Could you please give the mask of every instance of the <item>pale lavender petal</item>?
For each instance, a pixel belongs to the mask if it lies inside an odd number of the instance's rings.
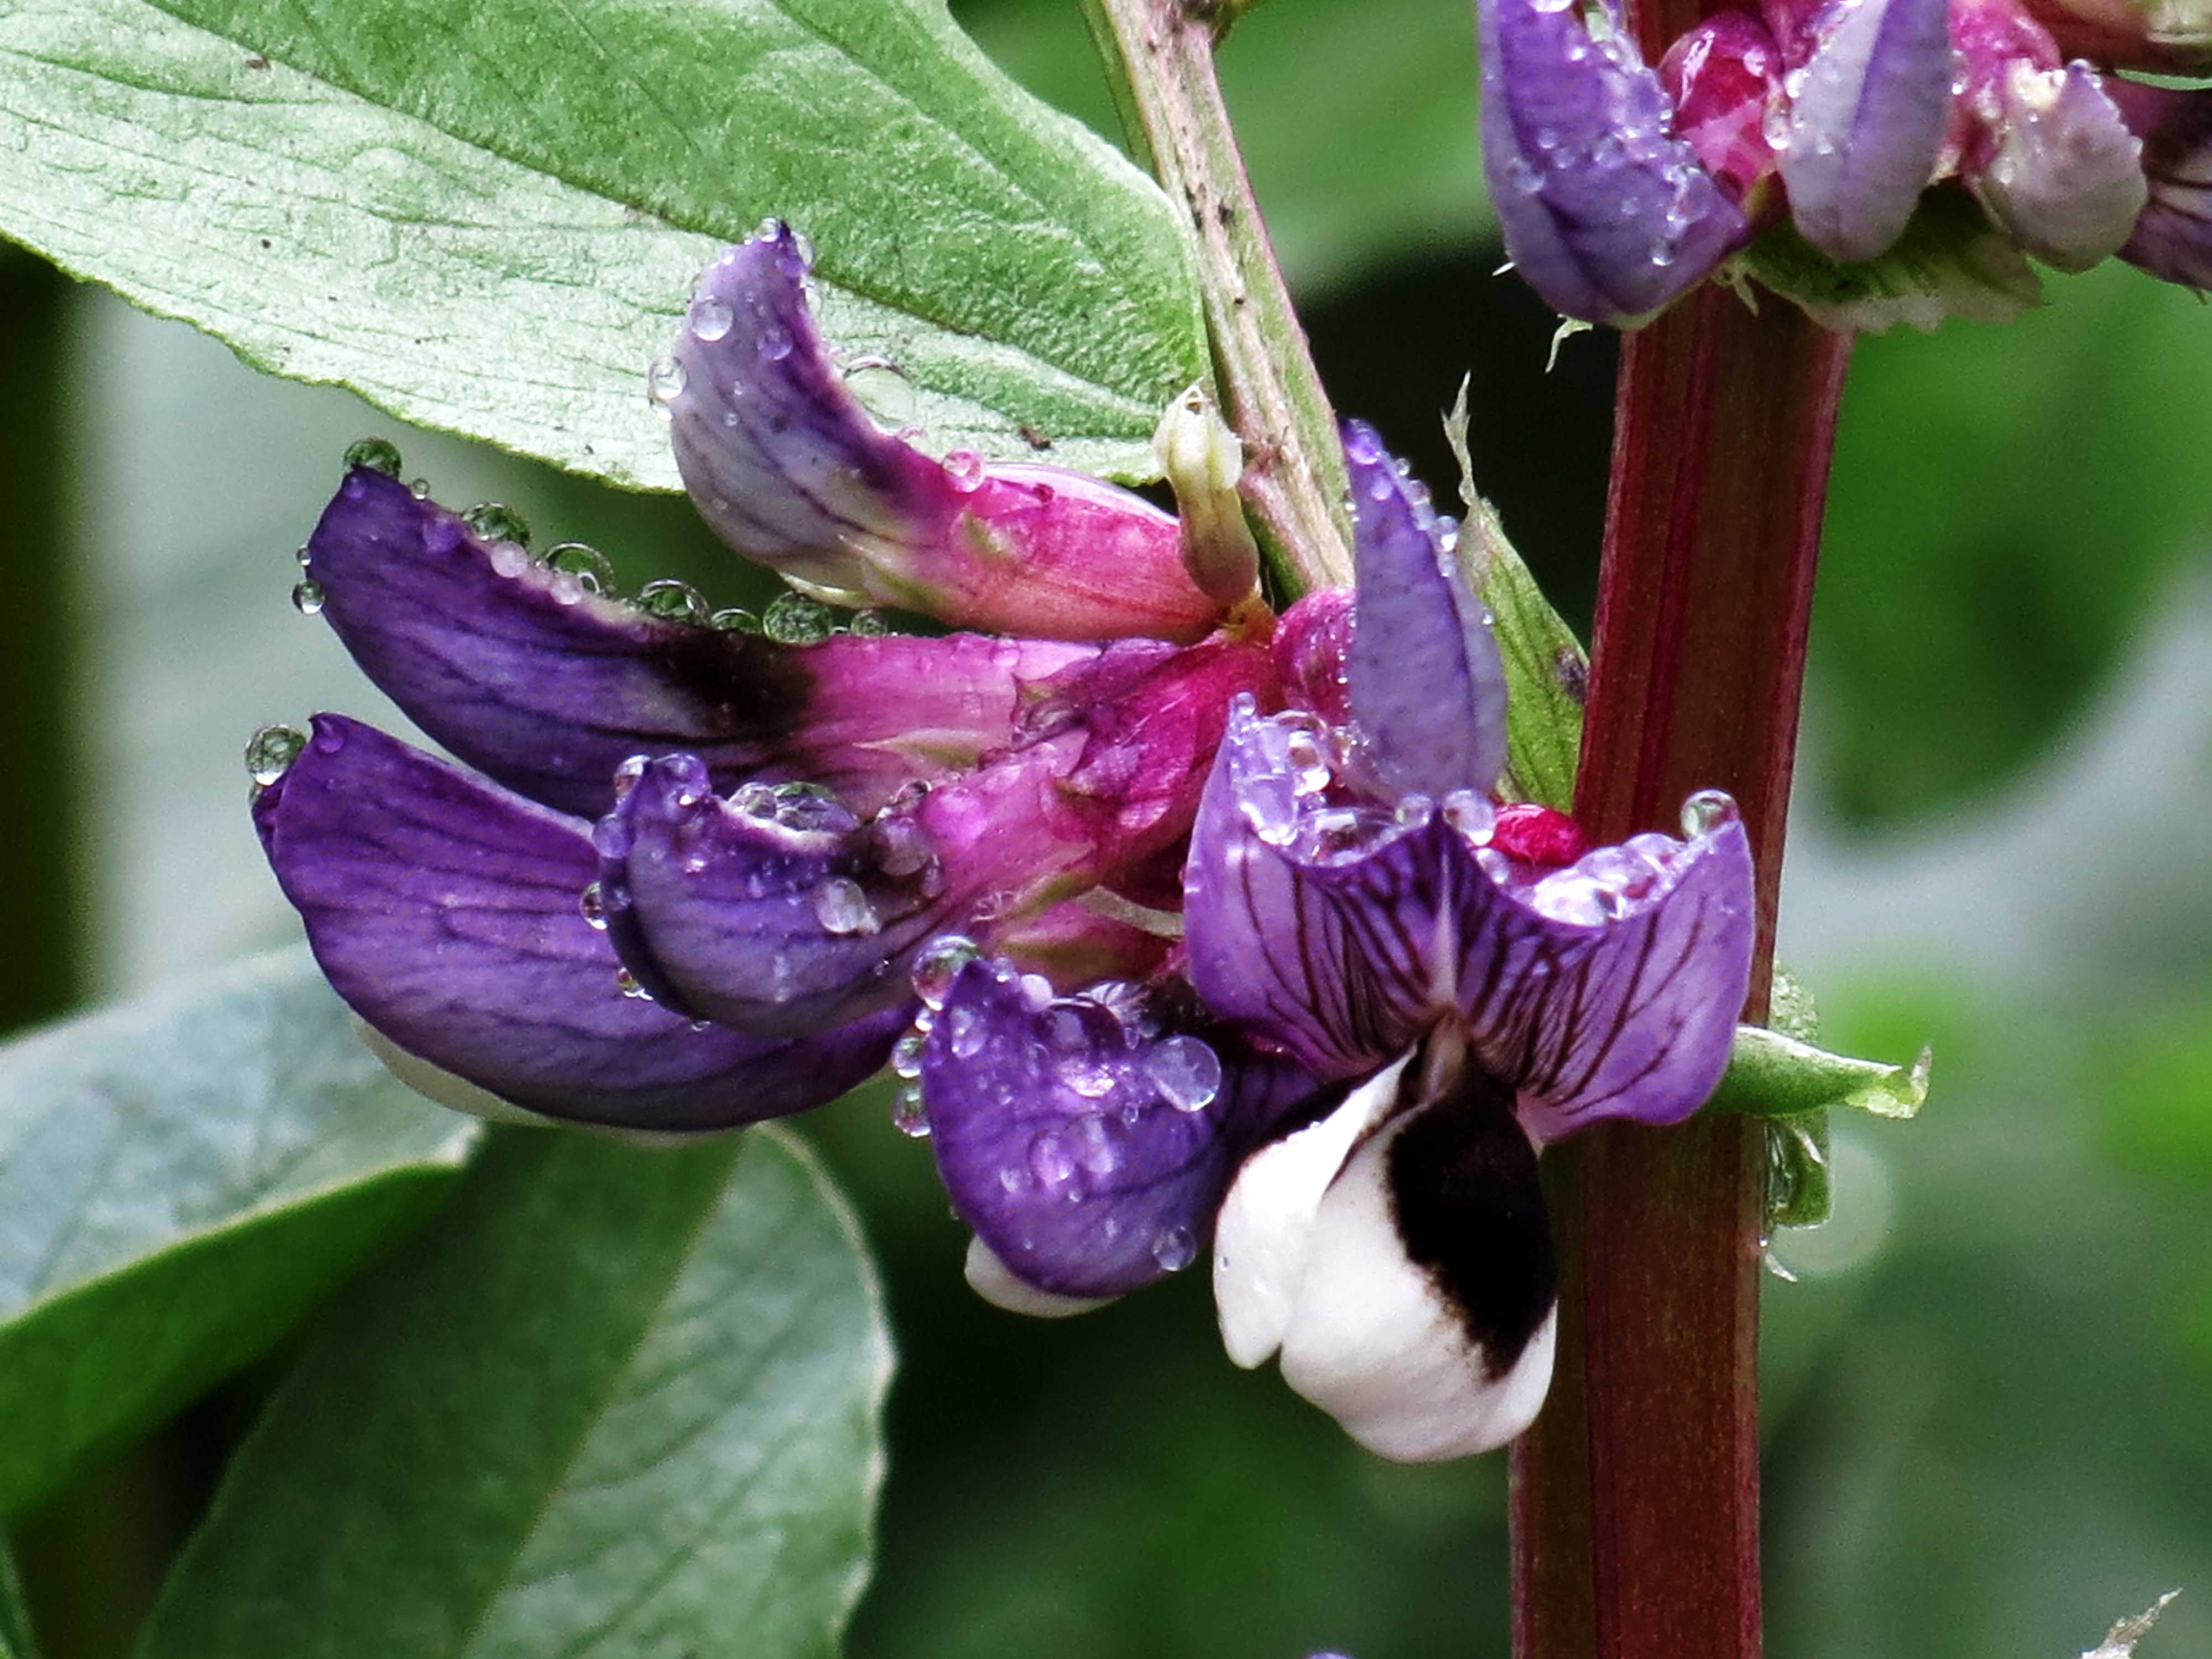
[[[719,789],[753,779],[821,781],[867,812],[912,779],[938,779],[1011,742],[1027,688],[1093,657],[1097,647],[959,634],[939,639],[841,635],[807,647],[658,617],[591,590],[574,574],[534,564],[518,544],[481,538],[457,516],[384,473],[363,467],[350,473],[309,540],[309,573],[322,592],[321,612],[368,676],[435,740],[495,780],[544,805],[588,817],[611,806],[613,769],[631,754],[693,751],[707,763]]]
[[[988,465],[970,453],[935,460],[902,438],[880,430],[843,384],[816,328],[805,291],[807,255],[788,227],[777,225],[724,253],[702,273],[673,357],[659,371],[679,470],[700,513],[730,546],[803,582],[854,599],[890,604],[986,631],[1075,640],[1139,635],[1186,641],[1206,633],[1221,611],[1185,572],[1176,520],[1130,493],[1077,472],[1032,465]]]
[[[1061,1297],[1115,1297],[1190,1265],[1207,1249],[1222,1194],[1240,1158],[1316,1088],[1311,1079],[1285,1061],[1255,1054],[1235,1034],[1207,1018],[1186,994],[1101,985],[1091,994],[1056,998],[1006,963],[976,960],[963,969],[931,1022],[921,1072],[927,1115],[939,1171],[956,1209],[1000,1262],[1023,1282]]]
[[[361,723],[328,714],[316,717],[313,737],[281,778],[258,793],[253,812],[274,872],[301,916],[317,959],[334,988],[368,1024],[402,1050],[535,1113],[605,1125],[662,1131],[720,1129],[804,1109],[835,1097],[878,1068],[906,1016],[902,1008],[799,1042],[769,1042],[690,1022],[619,989],[616,954],[580,905],[596,863],[585,824],[502,791]]]
[[[1972,184],[1994,217],[2027,251],[2061,270],[2085,271],[2126,244],[2148,199],[2141,141],[2131,133],[2094,70],[2079,60],[2063,70],[2042,71],[2021,64],[2006,78],[1998,148]]]
[[[1543,0],[1480,0],[1482,147],[1491,197],[1516,268],[1548,305],[1569,317],[1623,325],[1640,322],[1701,279],[1748,238],[1743,213],[1720,191],[1689,145],[1671,134],[1664,93],[1655,73],[1638,58],[1616,12],[1603,40],[1594,40],[1578,6]]]
[[[2179,90],[2116,81],[2109,87],[2144,143],[2143,161],[2150,200],[2118,256],[2163,279],[2201,290],[2212,289],[2212,89]]]
[[[1947,128],[1953,69],[1948,26],[1948,0],[1834,0],[1814,26],[1815,43],[1802,67],[1791,70],[1789,142],[1780,161],[1793,220],[1808,243],[1838,260],[1862,261],[1881,255],[1898,239],[1934,173]]]
[[[1505,679],[1486,612],[1466,589],[1423,489],[1403,477],[1375,430],[1360,422],[1346,422],[1343,436],[1354,515],[1357,599],[1349,666],[1351,709],[1376,775],[1391,793],[1441,798],[1458,789],[1492,790],[1506,758]]]

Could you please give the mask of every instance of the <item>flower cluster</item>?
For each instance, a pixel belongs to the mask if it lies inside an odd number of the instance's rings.
[[[1826,278],[1785,292],[1842,296],[1862,288],[1840,272],[1895,253],[1930,296],[1917,311],[1813,307],[1829,320],[1933,319],[1946,259],[1977,265],[1990,287],[2035,288],[2022,253],[2063,270],[2081,270],[2116,254],[2170,282],[2212,286],[2212,95],[2120,79],[2114,69],[2191,70],[2212,63],[2212,19],[2186,0],[2150,7],[2087,0],[1762,0],[1758,8],[1719,10],[1670,45],[1655,70],[1638,56],[1611,0],[1585,11],[1572,0],[1481,0],[1482,138],[1490,189],[1515,266],[1551,306],[1570,318],[1630,326],[1647,319],[1767,233],[1780,231],[1806,260],[1829,262]]]
[[[1723,1068],[1753,950],[1751,858],[1725,799],[1694,799],[1684,833],[1591,849],[1568,818],[1496,798],[1504,744],[1504,680],[1487,622],[1452,562],[1449,530],[1365,428],[1347,428],[1358,586],[1309,595],[1279,619],[1173,520],[1129,494],[1066,471],[928,455],[873,423],[847,391],[807,310],[804,246],[774,226],[703,274],[676,355],[653,377],[693,499],[730,545],[833,603],[885,602],[951,625],[940,637],[837,631],[807,643],[715,623],[686,591],[626,605],[574,556],[536,559],[493,517],[451,514],[374,465],[353,468],[304,550],[320,611],[364,669],[459,765],[331,714],[289,741],[258,740],[253,820],[323,969],[395,1071],[449,1104],[660,1133],[720,1130],[819,1104],[889,1063],[908,1079],[899,1121],[931,1139],[983,1294],[1030,1312],[1073,1311],[1212,1257],[1225,1341],[1243,1364],[1279,1352],[1291,1382],[1388,1455],[1437,1458],[1500,1443],[1528,1422],[1549,1378],[1553,1267],[1534,1157],[1544,1142],[1606,1117],[1672,1123],[1702,1103]]]

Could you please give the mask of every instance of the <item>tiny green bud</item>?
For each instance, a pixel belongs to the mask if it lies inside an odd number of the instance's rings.
[[[1178,502],[1183,564],[1197,587],[1224,606],[1234,606],[1254,592],[1259,574],[1258,549],[1245,519],[1237,487],[1244,466],[1241,443],[1220,417],[1203,387],[1195,384],[1170,402],[1154,434],[1152,447]]]

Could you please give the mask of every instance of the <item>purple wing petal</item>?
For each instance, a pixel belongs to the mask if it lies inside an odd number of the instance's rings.
[[[913,778],[938,778],[1011,741],[1025,684],[1050,678],[1095,655],[1095,647],[957,635],[942,639],[841,635],[811,647],[785,647],[757,635],[665,621],[586,590],[577,578],[532,563],[514,543],[487,544],[455,515],[380,471],[357,468],[327,507],[309,544],[312,574],[325,592],[322,612],[366,672],[423,729],[464,761],[533,800],[584,816],[606,811],[614,769],[633,753],[698,753],[722,789],[755,777],[819,781],[867,811]]]
[[[2164,280],[2203,290],[2212,288],[2212,89],[2180,90],[2116,81],[2108,88],[2120,102],[2132,129],[2144,139],[2143,162],[2150,198],[2118,256]]]
[[[1130,493],[1070,471],[1031,465],[988,465],[970,453],[938,461],[874,425],[834,369],[811,317],[803,284],[808,260],[793,232],[780,225],[723,254],[702,273],[667,379],[676,460],[696,506],[717,533],[735,550],[811,585],[899,606],[986,631],[1075,639],[1137,635],[1193,640],[1211,628],[1221,608],[1198,589],[1183,568],[1176,521]]]
[[[1793,220],[1808,243],[1840,261],[1871,260],[1897,240],[1934,173],[1948,122],[1953,66],[1948,26],[1948,0],[1834,0],[1814,26],[1814,45],[1802,67],[1792,71],[1789,143],[1780,159]]]
[[[1372,428],[1347,422],[1343,433],[1354,512],[1357,599],[1349,665],[1350,708],[1367,746],[1366,758],[1382,783],[1397,794],[1423,793],[1437,800],[1458,789],[1492,790],[1506,759],[1505,680],[1488,617],[1460,579],[1424,489],[1401,476]]]
[[[1996,151],[1973,185],[1996,219],[2027,251],[2063,271],[2084,271],[2119,250],[2128,240],[2149,198],[2140,141],[2130,130],[2096,71],[2078,60],[2064,70],[2040,71],[2021,64],[2005,78],[2002,112]]]
[[[672,1131],[717,1129],[805,1109],[836,1097],[878,1068],[904,1018],[901,1009],[803,1042],[769,1043],[726,1030],[702,1028],[618,989],[615,952],[579,908],[596,862],[584,824],[508,794],[364,725],[326,714],[283,776],[258,794],[253,812],[274,872],[303,919],[313,951],[333,987],[368,1024],[404,1051],[532,1111],[620,1127]]]
[[[1490,193],[1516,268],[1548,305],[1569,317],[1627,325],[1644,319],[1700,280],[1746,240],[1750,231],[1743,213],[1719,191],[1688,144],[1669,134],[1665,96],[1654,72],[1637,58],[1618,19],[1601,41],[1595,41],[1578,7],[1541,0],[1480,0],[1482,148]]]
[[[921,1079],[938,1167],[955,1207],[995,1258],[1021,1281],[1058,1296],[1090,1299],[1119,1295],[1190,1265],[1207,1247],[1222,1194],[1240,1158],[1316,1085],[1288,1063],[1255,1054],[1181,998],[1101,986],[1095,995],[1056,998],[1005,963],[975,961],[963,969],[931,1022]]]

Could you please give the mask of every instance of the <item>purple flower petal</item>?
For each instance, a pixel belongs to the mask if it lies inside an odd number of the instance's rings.
[[[533,1112],[593,1123],[659,1131],[715,1130],[804,1109],[836,1097],[879,1067],[905,1016],[901,1009],[801,1042],[771,1043],[690,1022],[619,990],[614,951],[579,907],[596,861],[584,824],[503,792],[359,722],[327,714],[315,718],[312,741],[255,802],[254,817],[277,878],[302,917],[313,952],[333,987],[368,1024],[403,1051]]]
[[[1511,861],[1485,845],[1492,823],[1488,802],[1467,793],[1394,811],[1361,800],[1331,782],[1322,740],[1299,715],[1261,720],[1239,711],[1201,804],[1187,876],[1186,924],[1191,981],[1212,1009],[1328,1079],[1353,1075],[1407,1048],[1430,1024],[1455,1014],[1484,1069],[1522,1091],[1524,1122],[1546,1139],[1607,1116],[1673,1122],[1701,1105],[1723,1071],[1748,975],[1754,926],[1748,845],[1730,807],[1698,802],[1713,820],[1687,843],[1639,836],[1524,884]]]
[[[1505,680],[1486,611],[1465,588],[1423,489],[1402,477],[1371,427],[1347,422],[1343,433],[1354,512],[1357,601],[1349,665],[1349,703],[1375,774],[1392,793],[1442,798],[1455,790],[1490,791],[1506,759]]]
[[[1070,639],[1141,636],[1194,640],[1212,627],[1221,608],[1196,587],[1184,568],[1176,521],[1133,495],[1081,474],[1038,465],[992,465],[958,451],[941,463],[877,427],[839,379],[818,335],[805,294],[807,257],[789,228],[779,225],[725,252],[702,273],[672,363],[661,374],[678,468],[702,516],[733,549],[816,588],[906,608],[984,631]]]
[[[1207,1247],[1218,1201],[1238,1159],[1316,1085],[1288,1063],[1255,1054],[1184,997],[1102,985],[1091,994],[1058,998],[1005,963],[975,961],[963,969],[932,1021],[921,1063],[924,1098],[939,1169],[954,1206],[994,1259],[1019,1281],[1060,1297],[1113,1297],[1192,1264]]]
[[[1810,55],[1787,78],[1792,98],[1787,146],[1780,160],[1794,222],[1808,243],[1840,261],[1875,258],[1897,240],[1935,172],[1947,125],[1953,67],[1948,27],[1948,0],[1835,0],[1815,21]]]
[[[821,781],[868,812],[911,780],[940,778],[1012,740],[1024,687],[1091,658],[1097,647],[956,635],[943,639],[842,635],[805,647],[652,617],[530,561],[514,543],[487,543],[453,514],[380,471],[356,469],[331,502],[309,543],[312,574],[325,593],[321,612],[363,669],[422,728],[459,758],[533,800],[580,815],[598,815],[612,805],[611,774],[630,754],[696,752],[724,790],[752,778]]]
[[[1973,184],[1991,216],[2029,252],[2062,270],[2085,271],[2126,244],[2150,196],[2142,167],[2142,148],[2090,66],[2078,60],[2063,70],[2039,71],[2026,64],[2016,65],[2002,83],[2003,113],[1996,150]]]
[[[2108,89],[2120,101],[2131,127],[2143,138],[2143,163],[2150,198],[2118,256],[2167,281],[2203,290],[2212,288],[2212,91],[2173,89],[2115,81]]]
[[[1616,12],[1603,40],[1594,40],[1579,7],[1552,0],[1480,0],[1482,148],[1490,192],[1514,265],[1547,304],[1569,317],[1632,326],[1697,283],[1749,236],[1744,214],[1719,191],[1690,146],[1670,134],[1666,99],[1655,73],[1637,57]]]

